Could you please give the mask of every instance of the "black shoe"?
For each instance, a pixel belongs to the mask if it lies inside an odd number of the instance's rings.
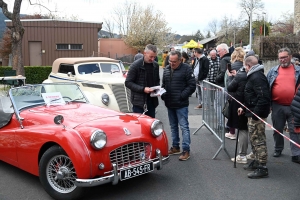
[[[292,162],[294,162],[300,164],[300,156],[292,156]]]
[[[254,160],[248,164],[243,166],[244,170],[251,171],[252,171],[256,170],[259,164],[257,160]]]
[[[260,166],[262,165],[258,166],[256,170],[254,172],[250,173],[247,175],[249,179],[250,178],[254,179],[263,178],[267,178],[268,176],[268,168],[265,166]]]
[[[281,156],[281,152],[283,152],[279,150],[275,150],[273,156],[274,157],[280,157]]]

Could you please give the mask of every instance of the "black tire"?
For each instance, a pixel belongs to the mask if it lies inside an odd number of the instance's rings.
[[[75,169],[71,160],[63,149],[56,145],[51,147],[45,152],[41,158],[39,165],[39,179],[45,190],[51,197],[57,200],[71,200],[80,199],[84,193],[84,188],[78,187],[73,183],[77,177]]]

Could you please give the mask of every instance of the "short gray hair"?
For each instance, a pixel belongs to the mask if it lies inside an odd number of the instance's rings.
[[[287,55],[292,55],[291,50],[289,48],[285,47],[283,48],[282,48],[278,50],[278,54],[282,52],[286,52],[289,54]]]
[[[181,60],[182,55],[180,54],[182,53],[176,50],[175,51],[171,51],[170,54],[171,55],[177,55],[178,56],[178,60]]]
[[[155,45],[150,44],[146,45],[144,52],[145,51],[146,52],[147,51],[151,51],[155,53],[157,52],[157,47]]]
[[[211,50],[209,54],[214,53],[216,54],[218,52],[215,50]]]
[[[225,50],[227,54],[228,52],[229,54],[229,48],[227,44],[226,43],[222,43],[218,45],[216,49],[219,49],[220,48]]]
[[[250,67],[250,68],[255,65],[258,64],[258,60],[257,57],[253,56],[248,56],[247,59],[246,57],[244,61],[245,65],[249,65]]]

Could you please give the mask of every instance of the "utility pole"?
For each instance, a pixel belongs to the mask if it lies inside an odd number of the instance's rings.
[[[265,36],[265,22],[266,18],[265,20],[266,13],[265,12],[261,13],[264,15],[264,38]]]
[[[249,46],[250,48],[248,49],[252,50],[252,19],[253,5],[253,0],[251,0],[250,15],[250,20],[249,35]]]

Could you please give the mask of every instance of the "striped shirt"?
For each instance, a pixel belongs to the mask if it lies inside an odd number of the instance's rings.
[[[215,83],[215,79],[216,79],[220,64],[220,59],[219,57],[215,57],[217,58],[213,60],[214,59],[209,58],[209,72],[208,72],[206,80],[212,83]]]

